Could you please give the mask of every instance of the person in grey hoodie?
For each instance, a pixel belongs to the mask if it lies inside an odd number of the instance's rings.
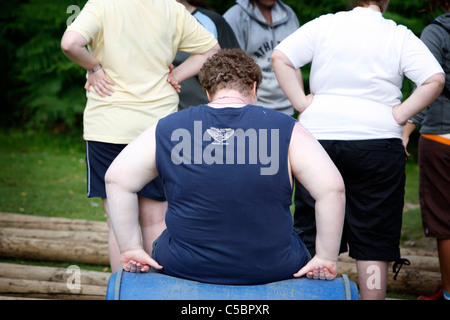
[[[420,125],[420,136],[418,146],[418,152],[420,173],[419,184],[419,194],[424,230],[426,237],[437,238],[437,247],[440,264],[442,283],[438,287],[435,293],[430,296],[420,296],[418,300],[437,300],[450,299],[450,215],[449,211],[450,203],[450,173],[449,169],[450,165],[450,1],[446,0],[436,1],[431,0],[431,5],[439,5],[445,13],[439,16],[422,31],[421,39],[434,55],[444,70],[446,75],[444,88],[440,96],[426,109],[411,119],[405,127],[402,135],[404,144],[407,148],[410,134]]]
[[[232,28],[242,49],[255,58],[263,73],[263,81],[258,92],[258,104],[263,105],[268,108],[277,110],[291,116],[295,113],[291,104],[280,87],[277,80],[272,67],[271,58],[272,53],[275,46],[299,28],[300,24],[296,15],[291,8],[279,0],[237,0],[235,5],[225,12],[224,17]],[[300,70],[297,75],[301,77]]]

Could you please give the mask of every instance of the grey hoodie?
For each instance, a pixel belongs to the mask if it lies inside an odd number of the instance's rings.
[[[279,86],[272,67],[271,58],[272,53],[275,46],[300,27],[299,22],[293,10],[288,6],[279,0],[272,9],[272,26],[267,22],[256,5],[252,6],[248,0],[237,0],[235,5],[228,10],[223,16],[231,26],[242,49],[255,58],[263,73],[263,81],[258,91],[258,104],[264,107],[280,111],[289,115],[293,115],[294,110],[291,104]]]
[[[423,124],[419,132],[427,134],[446,134],[450,133],[450,11],[440,16],[422,31],[421,39],[427,46],[434,55],[446,73],[445,87],[441,95],[426,109],[411,119],[416,125]]]

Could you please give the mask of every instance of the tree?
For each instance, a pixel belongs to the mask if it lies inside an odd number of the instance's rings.
[[[2,10],[1,23],[2,45],[6,45],[7,51],[5,71],[9,74],[6,97],[7,104],[3,106],[8,114],[9,123],[2,123],[2,126],[21,125],[51,129],[62,123],[70,127],[76,123],[76,119],[82,114],[85,105],[84,98],[83,82],[84,71],[69,61],[63,54],[60,48],[60,40],[70,16],[66,9],[71,5],[83,6],[86,1],[74,0],[60,0],[56,1],[36,0],[23,1],[19,0],[13,0],[6,3],[6,10]]]

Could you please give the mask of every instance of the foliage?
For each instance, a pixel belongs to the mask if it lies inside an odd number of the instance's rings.
[[[60,40],[67,24],[75,12],[70,10],[70,6],[83,7],[87,0],[10,0],[2,2],[0,10],[0,57],[3,63],[0,67],[3,77],[0,84],[5,90],[0,95],[2,102],[2,115],[0,122],[1,127],[26,127],[54,130],[61,128],[80,128],[80,122],[85,104],[85,96],[83,87],[85,79],[85,70],[66,59],[60,48]],[[407,26],[418,35],[429,22],[441,12],[437,10],[431,11],[426,0],[392,0],[385,17]],[[302,25],[320,15],[348,9],[350,1],[344,0],[284,0],[284,2],[293,8]],[[235,4],[235,0],[209,0],[210,7],[221,14]],[[408,83],[404,91],[409,92],[412,87]],[[307,73],[303,76],[308,77]]]
[[[51,129],[61,123],[69,127],[77,123],[76,121],[83,112],[85,102],[83,98],[83,82],[84,71],[65,58],[60,48],[60,39],[66,27],[66,23],[69,16],[66,11],[68,6],[72,4],[83,5],[85,1],[73,0],[60,0],[56,1],[36,0],[23,1],[17,0],[8,1],[6,10],[2,10],[1,23],[2,46],[7,47],[7,57],[2,57],[7,61],[9,80],[6,85],[6,91],[4,100],[8,103],[4,104],[8,117],[3,118],[2,127],[14,125],[16,126],[25,125],[42,128]]]

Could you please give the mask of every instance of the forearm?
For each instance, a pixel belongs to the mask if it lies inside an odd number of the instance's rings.
[[[109,209],[109,217],[117,241],[121,252],[134,249],[141,248],[142,246],[140,236],[138,199],[136,193],[130,192],[123,189],[120,185],[107,180],[106,184],[108,211]]]
[[[179,84],[185,80],[198,74],[201,68],[208,58],[212,57],[216,53],[220,50],[220,46],[218,44],[210,50],[205,53],[201,54],[193,54],[181,64],[173,70],[173,74],[172,75],[176,80]]]
[[[326,196],[316,200],[315,208],[316,214],[316,226],[317,230],[316,239],[316,255],[320,258],[333,261],[337,261],[338,258],[344,220],[345,192],[337,190],[330,193]]]
[[[101,63],[89,53],[86,47],[87,43],[85,39],[79,34],[75,32],[71,31],[67,31],[63,36],[61,42],[61,46],[62,50],[68,59],[82,67],[87,70],[92,70]]]
[[[393,112],[394,119],[398,122],[397,123],[402,125],[406,123],[409,119],[420,112],[431,104],[441,93],[445,83],[445,76],[442,74],[437,74],[431,77],[414,91],[403,103],[399,105],[394,107]]]
[[[272,56],[272,60],[273,68],[279,84],[283,91],[290,101],[295,109],[301,113],[305,110],[307,106],[307,102],[300,70],[296,70],[292,65],[284,54],[277,50],[275,50]]]
[[[416,127],[416,125],[412,123],[408,122],[407,122],[403,129],[402,134],[402,138],[405,139],[409,139],[410,136],[414,131]]]

